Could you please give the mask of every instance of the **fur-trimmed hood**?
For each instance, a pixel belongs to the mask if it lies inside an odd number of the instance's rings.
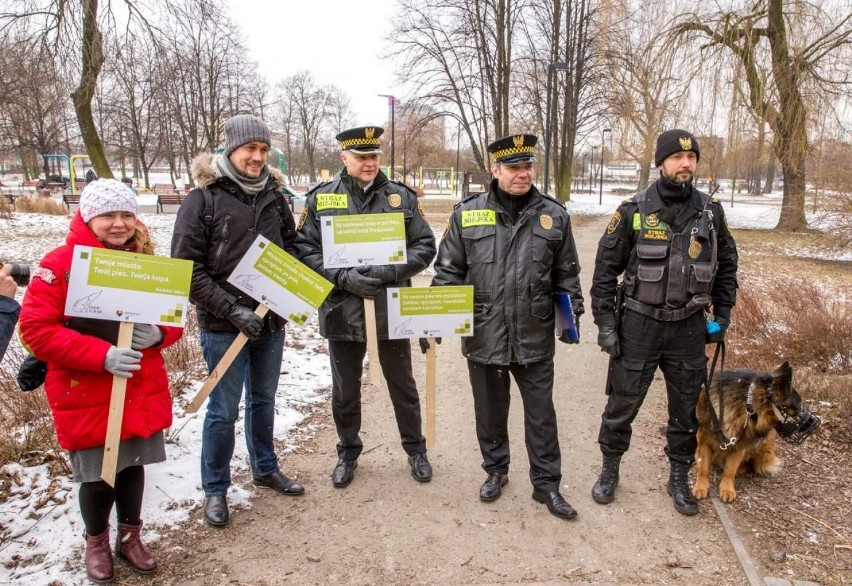
[[[213,159],[216,155],[213,153],[200,153],[191,161],[190,168],[190,173],[197,187],[206,188],[213,184],[220,176],[217,171],[213,168]],[[276,184],[276,189],[281,189],[287,184],[282,173],[277,169],[267,165],[270,176]]]

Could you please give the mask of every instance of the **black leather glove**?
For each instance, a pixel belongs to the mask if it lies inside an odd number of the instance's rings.
[[[347,271],[341,272],[337,279],[337,286],[351,293],[363,298],[373,298],[380,294],[382,281],[380,279],[369,275],[371,266],[359,266],[351,268]]]
[[[430,346],[428,338],[419,338],[419,343],[421,351],[425,355]],[[435,342],[440,345],[442,341],[442,337],[435,337]]]
[[[236,303],[231,309],[227,317],[227,319],[245,335],[250,339],[256,339],[260,334],[263,327],[263,319],[250,309]]]
[[[396,267],[390,265],[369,265],[366,273],[368,276],[378,278],[382,284],[394,283],[397,279]]]
[[[731,307],[726,306],[722,306],[720,307],[714,307],[714,320],[719,327],[719,332],[705,335],[705,343],[718,343],[724,341],[725,333],[730,324]]]
[[[580,315],[575,313],[574,316],[574,322],[577,333],[577,339],[573,340],[569,338],[565,330],[559,337],[559,341],[568,344],[578,344],[580,336]]]
[[[597,342],[601,349],[615,358],[620,357],[620,344],[615,323],[615,316],[612,314],[606,314],[601,316],[596,316],[596,321],[599,328],[598,338]]]

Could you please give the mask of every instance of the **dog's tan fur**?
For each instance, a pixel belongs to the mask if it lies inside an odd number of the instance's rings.
[[[700,396],[696,411],[699,423],[696,457],[697,467],[697,479],[693,492],[696,498],[703,499],[709,497],[709,482],[711,466],[715,465],[723,470],[719,489],[720,499],[724,502],[731,502],[736,498],[735,477],[739,471],[750,469],[758,475],[767,476],[778,472],[780,463],[775,453],[776,425],[779,421],[769,397],[771,387],[775,403],[791,416],[798,415],[801,399],[792,386],[792,370],[786,361],[772,373],[760,373],[746,370],[726,371],[711,383],[710,401],[718,416],[719,410],[719,384],[723,387],[724,407],[724,417],[722,428],[726,438],[738,437],[738,442],[725,450],[721,449],[719,436],[714,432],[707,401],[709,395],[704,391]],[[752,405],[757,419],[749,416],[746,409],[749,388],[752,394]]]

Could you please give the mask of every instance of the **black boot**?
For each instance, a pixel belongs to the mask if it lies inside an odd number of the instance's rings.
[[[600,504],[608,504],[614,500],[614,493],[619,481],[619,469],[621,456],[604,454],[603,457],[603,463],[600,475],[592,490],[592,496],[594,501]]]
[[[677,462],[671,462],[671,469],[669,481],[667,487],[668,493],[673,499],[675,509],[681,514],[690,516],[698,514],[698,506],[697,501],[689,488],[688,479],[689,464]]]

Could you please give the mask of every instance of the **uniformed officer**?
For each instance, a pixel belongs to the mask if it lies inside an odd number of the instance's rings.
[[[695,458],[697,425],[695,407],[706,373],[705,341],[720,341],[729,322],[736,295],[737,250],[718,201],[694,187],[693,183],[700,154],[698,141],[689,131],[674,129],[662,133],[656,141],[655,160],[660,176],[650,187],[623,202],[612,217],[599,243],[591,294],[595,322],[599,327],[598,345],[611,355],[607,389],[608,401],[604,411],[598,439],[603,456],[602,472],[592,490],[593,500],[603,504],[611,502],[618,482],[620,458],[629,448],[633,421],[639,411],[658,365],[663,372],[668,396],[667,454],[670,461],[670,475],[667,487],[677,511],[688,516],[698,513],[698,506],[688,484],[688,470]],[[708,339],[705,313],[711,311],[721,331]],[[618,276],[623,276],[624,308],[616,307]]]
[[[553,358],[555,350],[554,293],[569,292],[577,318],[584,312],[579,280],[579,267],[569,216],[563,205],[533,187],[536,137],[527,133],[500,138],[488,146],[493,179],[487,192],[467,197],[454,209],[440,246],[432,285],[474,285],[474,335],[462,339],[462,350],[467,359],[474,400],[476,430],[487,478],[479,492],[482,501],[496,501],[508,480],[510,453],[507,427],[510,398],[510,372],[519,387],[524,409],[525,438],[530,464],[529,474],[533,487],[532,499],[546,504],[552,514],[569,520],[578,514],[559,493],[561,459],[552,394],[554,378]]]
[[[298,226],[296,244],[301,261],[334,283],[335,287],[319,310],[320,332],[328,341],[333,380],[332,393],[332,410],[339,438],[337,447],[338,461],[332,473],[334,487],[347,487],[352,480],[363,447],[359,433],[361,425],[361,387],[362,365],[366,350],[366,334],[363,298],[375,299],[379,344],[379,359],[393,405],[398,427],[414,479],[423,483],[431,480],[432,470],[426,455],[425,440],[421,432],[421,413],[418,393],[412,373],[410,340],[388,340],[386,287],[410,286],[410,279],[428,266],[436,254],[435,236],[425,219],[414,192],[403,184],[391,181],[379,170],[380,140],[383,130],[379,127],[358,127],[337,134],[344,169],[330,181],[319,185],[308,193]],[[320,218],[339,215],[385,213],[400,212],[404,215],[407,245],[407,263],[403,265],[361,266],[345,269],[326,269],[323,264]]]

